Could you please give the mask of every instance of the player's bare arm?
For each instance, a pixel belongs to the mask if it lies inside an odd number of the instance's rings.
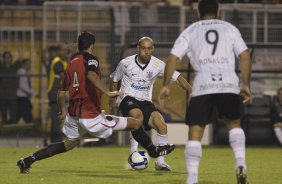
[[[250,88],[251,69],[251,60],[250,55],[248,50],[246,50],[239,55],[240,59],[240,67],[242,79],[241,95],[244,97],[244,103],[251,103],[252,101],[252,96]]]
[[[187,101],[189,102],[191,97],[190,95],[192,92],[192,87],[186,79],[181,75],[179,75],[179,77],[177,79],[176,83],[182,88],[188,92],[188,96]]]
[[[94,85],[105,94],[110,97],[114,97],[121,96],[122,98],[123,94],[123,93],[119,91],[113,91],[111,92],[107,87],[100,79],[99,77],[95,72],[89,71],[87,74],[88,81],[89,79],[93,85]]]
[[[65,120],[66,114],[67,116],[67,111],[66,98],[70,97],[69,96],[69,92],[67,91],[65,91],[59,90],[57,95],[57,99],[58,105],[60,110],[58,115],[59,117],[60,122],[63,124]]]
[[[171,77],[172,77],[174,71],[175,71],[178,58],[176,58],[178,57],[172,54],[170,54],[166,63],[165,71],[164,73],[164,77],[163,86],[165,86],[169,85]]]
[[[176,79],[178,80],[176,81],[179,86],[185,90],[190,94],[192,91],[192,87],[186,79],[181,75],[178,75],[180,76]]]
[[[115,91],[119,90],[117,89],[118,87],[118,83],[113,81],[113,79],[111,79],[110,86],[110,91]],[[111,103],[109,104],[111,108],[116,108],[115,102],[116,100],[116,98],[111,98],[109,102]]]
[[[158,99],[159,101],[160,106],[162,106],[164,102],[164,99],[168,97],[170,93],[169,87],[168,86],[170,82],[170,80],[176,68],[177,59],[178,59],[176,55],[170,54],[167,61],[164,74],[163,86],[161,90],[160,91]]]

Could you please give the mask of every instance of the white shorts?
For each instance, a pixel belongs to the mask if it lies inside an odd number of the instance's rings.
[[[81,136],[85,134],[86,133],[88,133],[93,136],[100,138],[106,138],[113,134],[113,130],[117,124],[118,122],[118,126],[122,126],[125,128],[127,124],[127,120],[125,117],[109,116],[105,116],[102,112],[101,114],[96,117],[97,118],[87,119],[76,118],[69,116],[71,115],[67,114],[66,119],[64,125],[62,129],[63,133],[67,136],[68,139],[73,140],[81,138]]]

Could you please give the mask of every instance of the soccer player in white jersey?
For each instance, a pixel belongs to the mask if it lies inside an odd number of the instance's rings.
[[[187,184],[193,184],[198,183],[198,173],[199,163],[202,156],[201,140],[204,132],[205,126],[209,123],[213,109],[216,108],[220,117],[228,127],[229,131],[229,142],[234,154],[236,162],[236,173],[238,184],[247,184],[246,175],[245,146],[245,135],[240,125],[240,95],[239,79],[235,72],[235,56],[239,58],[242,82],[241,87],[241,93],[245,103],[251,103],[252,96],[250,89],[251,63],[250,55],[238,29],[229,23],[217,19],[219,5],[217,0],[200,0],[198,6],[198,13],[201,20],[192,24],[182,32],[176,40],[169,56],[165,71],[163,85],[159,95],[159,99],[163,99],[167,97],[170,92],[168,87],[169,81],[175,68],[177,60],[182,58],[185,54],[188,56],[196,74],[193,83],[193,88],[187,114],[186,123],[189,126],[188,139],[185,150],[186,167],[188,172]]]
[[[154,44],[152,39],[148,37],[142,37],[138,42],[138,54],[133,55],[121,60],[112,76],[111,90],[117,89],[117,84],[121,79],[121,85],[120,89],[124,94],[124,98],[117,98],[116,103],[123,115],[133,117],[143,122],[143,126],[145,130],[155,129],[157,132],[156,145],[164,145],[168,144],[167,126],[160,112],[156,108],[152,102],[152,95],[153,85],[158,76],[163,76],[165,65],[163,61],[153,56],[152,55],[154,48]],[[180,86],[186,90],[191,91],[191,85],[179,74],[181,73],[175,71],[172,76],[172,81],[177,81]],[[159,156],[156,160],[155,167],[156,170],[169,171],[172,169],[170,167],[165,161],[163,156]],[[138,150],[138,144],[131,136],[131,153]]]

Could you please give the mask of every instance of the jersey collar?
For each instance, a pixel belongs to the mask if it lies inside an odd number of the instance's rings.
[[[135,62],[140,69],[145,70],[146,66],[147,67],[151,60],[151,57],[150,60],[142,67],[138,62],[138,53],[135,57]]]

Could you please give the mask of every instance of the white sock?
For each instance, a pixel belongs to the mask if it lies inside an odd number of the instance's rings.
[[[276,136],[280,143],[281,145],[282,143],[282,129],[278,127],[275,127],[274,130]]]
[[[245,135],[243,130],[241,129],[243,128],[234,128],[229,131],[229,142],[234,154],[236,162],[236,168],[238,168],[238,166],[243,166],[245,170],[246,169],[245,152]]]
[[[188,141],[186,144],[185,150],[186,168],[188,173],[188,177],[186,183],[187,184],[191,184],[198,183],[198,175],[199,163],[202,156],[202,151],[201,142],[199,141]]]
[[[130,144],[130,154],[134,152],[134,151],[138,151],[138,143],[133,137],[131,133],[129,134]]]
[[[156,141],[156,145],[164,145],[168,143],[168,138],[167,134],[163,135],[162,135],[158,133],[157,134]],[[160,165],[164,163],[165,162],[164,160],[164,156],[160,156],[158,157],[157,157],[156,161],[158,165]]]

